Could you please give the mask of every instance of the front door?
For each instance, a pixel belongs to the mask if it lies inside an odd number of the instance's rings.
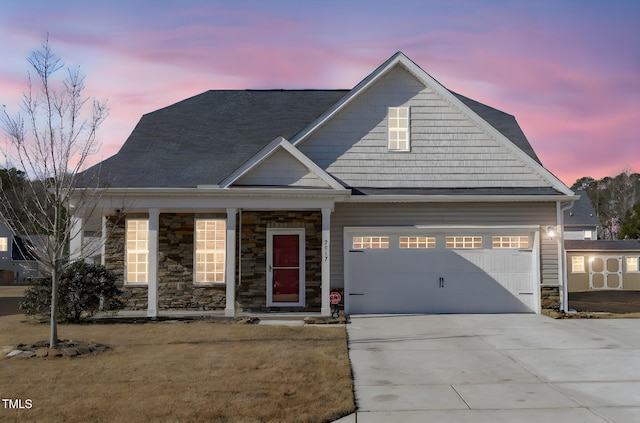
[[[304,238],[304,229],[267,229],[267,306],[304,306]]]

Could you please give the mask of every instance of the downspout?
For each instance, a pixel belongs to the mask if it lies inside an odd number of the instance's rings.
[[[561,304],[561,310],[565,313],[569,313],[568,285],[567,276],[567,268],[566,255],[564,245],[564,212],[573,206],[573,201],[567,202],[563,204],[559,200],[557,203],[557,223],[559,227],[558,231],[559,235],[558,238],[559,246],[558,250],[559,258],[559,271],[558,273],[560,285],[562,289]]]
[[[238,277],[237,286],[241,286],[241,280],[242,268],[241,264],[242,260],[241,250],[242,232],[242,208],[239,208],[238,239]],[[237,298],[237,294],[236,292],[236,296]]]

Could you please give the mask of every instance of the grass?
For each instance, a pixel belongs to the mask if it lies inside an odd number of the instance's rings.
[[[97,422],[105,421],[240,422],[327,422],[355,411],[345,327],[297,327],[227,324],[207,321],[123,324],[58,325],[60,338],[109,344],[113,350],[99,355],[70,358],[0,358],[0,398],[31,400],[33,408],[19,410],[0,407],[0,421]],[[48,339],[48,325],[27,322],[23,315],[0,316],[0,347]]]

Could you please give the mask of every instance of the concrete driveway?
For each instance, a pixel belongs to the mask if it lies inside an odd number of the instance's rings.
[[[350,355],[354,376],[358,423],[391,422],[534,422],[548,421],[575,422],[640,422],[640,320],[554,320],[540,315],[512,314],[508,315],[424,315],[352,316],[348,328]],[[357,421],[353,414],[342,421]]]

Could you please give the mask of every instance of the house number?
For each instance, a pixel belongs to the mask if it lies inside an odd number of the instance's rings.
[[[325,262],[328,261],[328,255],[329,247],[328,240],[325,240],[324,248]]]

